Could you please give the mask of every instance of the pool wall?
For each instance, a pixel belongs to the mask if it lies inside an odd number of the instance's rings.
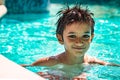
[[[24,68],[19,65],[17,65],[17,64],[13,62],[1,55],[0,56],[0,80],[46,80],[36,74]]]

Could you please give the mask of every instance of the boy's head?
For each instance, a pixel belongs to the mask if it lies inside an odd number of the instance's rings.
[[[94,21],[92,17],[91,18],[92,13],[89,13],[87,9],[86,10],[79,8],[81,7],[76,6],[70,9],[68,6],[68,8],[64,10],[59,12],[61,15],[59,19],[58,20],[57,24],[57,28],[56,32],[58,40],[60,44],[64,44],[65,49],[67,53],[71,53],[70,54],[78,57],[79,56],[83,56],[85,53],[89,48],[91,41],[92,40],[94,35],[93,36],[94,32]]]
[[[63,36],[63,32],[66,26],[75,22],[85,23],[89,25],[90,25],[91,29],[91,34],[94,34],[94,23],[95,25],[93,18],[92,17],[93,13],[89,13],[88,9],[81,9],[81,7],[76,5],[75,7],[71,8],[68,7],[67,9],[59,11],[58,13],[60,16],[60,17],[57,22],[57,25],[56,34],[58,34],[62,36]]]

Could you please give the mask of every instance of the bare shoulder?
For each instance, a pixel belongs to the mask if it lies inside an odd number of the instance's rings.
[[[87,55],[85,55],[84,58],[84,63],[93,64],[97,64],[109,66],[115,66],[120,67],[120,64],[117,64],[104,61],[91,56]]]
[[[95,57],[93,57],[89,55],[85,55],[84,60],[85,63],[94,64],[107,65],[109,63],[102,60],[98,59]]]
[[[57,56],[51,56],[49,57],[41,58],[32,64],[34,66],[38,66],[36,65],[43,66],[52,66],[59,63],[58,62]]]
[[[32,66],[53,66],[58,64],[61,63],[62,58],[64,54],[65,53],[63,53],[53,56],[42,58],[41,58],[33,63]]]
[[[89,55],[85,55],[84,59],[85,63],[97,63],[99,61],[97,60],[101,61],[98,59],[95,57]]]
[[[85,55],[84,57],[84,61],[85,63],[89,63],[94,62],[95,59],[96,58],[89,55]]]

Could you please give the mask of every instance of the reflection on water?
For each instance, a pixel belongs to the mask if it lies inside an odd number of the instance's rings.
[[[47,8],[49,4],[49,0],[5,0],[5,4],[8,10],[7,14],[16,14],[20,13],[18,14],[32,13],[36,13],[47,12],[48,11]]]

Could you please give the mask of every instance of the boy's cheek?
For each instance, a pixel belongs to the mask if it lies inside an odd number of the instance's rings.
[[[90,38],[86,41],[90,43],[92,42],[92,38]]]
[[[88,40],[83,40],[84,43],[91,43],[91,39],[86,39]]]

